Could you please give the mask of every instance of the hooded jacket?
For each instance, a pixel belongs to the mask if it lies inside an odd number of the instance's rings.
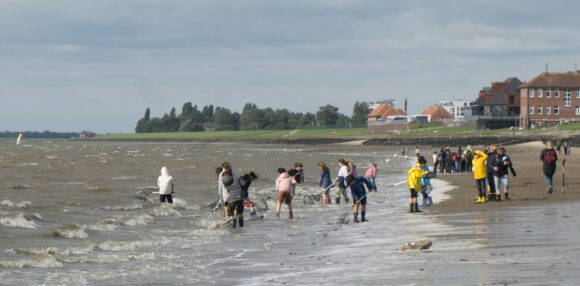
[[[282,172],[284,173],[280,173],[280,174],[276,181],[276,191],[281,192],[292,192],[293,188],[293,187],[297,182],[294,178],[289,176],[288,172]]]
[[[158,184],[159,189],[159,193],[162,195],[167,195],[172,193],[172,191],[173,177],[169,175],[168,169],[166,167],[162,167],[161,172],[161,176],[158,177],[157,186]]]
[[[365,173],[365,177],[376,177],[377,173],[377,169],[376,165],[372,164],[370,164]]]
[[[476,180],[480,179],[484,179],[487,177],[486,160],[489,156],[483,152],[479,150],[477,150],[473,153],[478,156],[478,158],[474,158],[472,162],[473,167],[473,171],[474,177]]]
[[[228,202],[232,202],[240,200],[242,200],[243,189],[241,185],[240,184],[240,178],[237,178],[229,175],[226,175],[222,176],[222,181],[226,190],[228,194],[226,201]]]
[[[421,189],[421,177],[428,174],[430,172],[426,171],[423,171],[422,168],[418,162],[416,165],[408,170],[408,174],[409,176],[407,182],[410,189],[414,189],[416,191],[420,191]]]

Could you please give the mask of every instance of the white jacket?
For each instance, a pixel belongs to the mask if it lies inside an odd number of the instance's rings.
[[[162,167],[161,171],[161,175],[158,179],[157,184],[159,188],[159,192],[162,196],[163,195],[171,194],[172,190],[173,181],[173,177],[169,175],[168,169],[166,167]]]

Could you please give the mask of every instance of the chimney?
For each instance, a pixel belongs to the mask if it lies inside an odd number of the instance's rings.
[[[404,111],[406,115],[408,115],[407,108],[407,99],[405,99],[404,104]]]

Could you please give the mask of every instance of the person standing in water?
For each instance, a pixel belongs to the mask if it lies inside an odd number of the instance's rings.
[[[160,202],[163,203],[167,202],[168,204],[172,205],[173,203],[172,195],[174,186],[173,181],[173,177],[169,175],[169,173],[168,169],[164,166],[161,170],[161,174],[158,178],[157,184],[159,189],[160,198]]]
[[[224,212],[227,217],[228,208],[227,203],[228,205],[228,200],[229,192],[227,191],[227,187],[225,186],[223,182],[223,178],[224,176],[228,176],[235,177],[234,172],[233,174],[232,168],[229,162],[228,163],[227,161],[222,163],[221,170],[219,174],[218,175],[218,193],[220,197],[220,201],[223,205],[224,209]],[[216,173],[219,169],[219,167],[216,171]]]
[[[288,207],[289,215],[289,219],[293,219],[292,202],[293,195],[293,191],[294,187],[297,182],[295,177],[289,175],[287,171],[283,168],[279,168],[278,171],[279,175],[276,181],[277,202],[276,213],[275,211],[276,218],[280,218],[280,214],[282,203],[286,203]]]
[[[222,177],[222,182],[228,193],[227,204],[227,215],[229,219],[232,228],[236,228],[236,223],[238,223],[240,227],[244,226],[243,214],[244,204],[243,193],[243,189],[240,182],[241,178],[237,178],[230,174],[224,174]]]
[[[377,175],[377,166],[375,162],[371,162],[368,167],[365,173],[365,176],[367,180],[368,180],[372,187],[373,188],[369,189],[369,192],[375,192],[377,191],[376,182],[375,180]]]
[[[254,202],[250,200],[249,195],[249,188],[251,184],[254,180],[258,179],[258,175],[254,172],[252,171],[248,173],[243,175],[240,179],[240,184],[242,188],[243,192],[242,193],[242,197],[244,200],[243,205],[244,203],[244,207],[248,208],[250,211],[250,215],[255,218],[256,214],[256,210]]]
[[[323,206],[330,206],[331,204],[330,193],[330,187],[333,183],[330,176],[330,171],[326,163],[322,161],[318,161],[317,165],[321,170],[319,186],[323,189],[322,193],[323,201],[322,199]]]
[[[347,184],[350,188],[353,201],[353,223],[359,223],[358,214],[359,204],[361,208],[361,222],[369,222],[366,218],[367,193],[365,189],[365,184],[369,191],[372,187],[367,179],[361,176],[348,175],[345,180]]]
[[[342,194],[344,198],[345,204],[349,204],[349,200],[346,189],[347,186],[345,182],[346,177],[349,175],[349,171],[346,160],[344,159],[339,159],[338,161],[339,167],[339,169],[336,180],[338,183],[338,191],[336,195],[335,201],[338,206],[340,203],[340,198],[341,194]]]
[[[424,166],[420,161],[416,165],[408,170],[408,178],[407,182],[410,190],[410,213],[418,213],[423,212],[419,208],[417,201],[418,192],[422,191],[421,190],[421,178],[430,172],[423,170]]]

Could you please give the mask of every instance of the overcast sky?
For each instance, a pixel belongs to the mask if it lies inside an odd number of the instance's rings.
[[[175,106],[180,113],[183,103],[190,101],[199,107],[211,104],[240,112],[245,103],[252,102],[260,107],[285,108],[294,112],[316,112],[320,106],[331,104],[349,116],[356,101],[370,101],[393,98],[402,106],[404,98],[409,98],[409,113],[418,113],[428,105],[451,99],[474,100],[481,88],[515,75],[524,82],[544,71],[547,62],[551,71],[568,71],[580,63],[580,1],[428,1],[266,0],[219,1],[125,0],[63,1],[0,0],[0,130],[66,131],[133,132],[137,121],[149,106],[153,116],[161,116]]]

